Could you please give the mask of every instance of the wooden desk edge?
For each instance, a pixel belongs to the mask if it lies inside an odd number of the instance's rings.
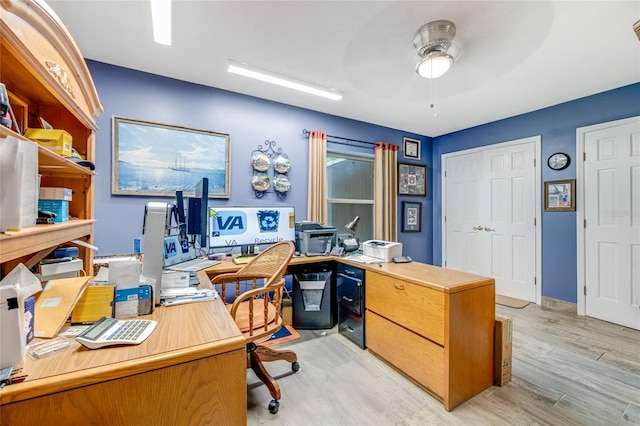
[[[130,361],[104,365],[98,367],[80,370],[62,375],[64,379],[57,375],[31,381],[27,381],[7,386],[0,393],[0,405],[22,401],[54,393],[60,392],[143,373],[237,350],[245,351],[245,340],[241,335],[209,343],[134,359]]]

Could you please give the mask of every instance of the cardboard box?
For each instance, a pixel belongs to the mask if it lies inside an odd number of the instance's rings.
[[[63,130],[55,129],[41,129],[36,128],[32,129],[27,129],[24,136],[32,140],[42,146],[62,156],[69,157],[72,155],[72,136]]]
[[[72,201],[72,190],[69,188],[47,187],[40,187],[39,194],[39,199],[48,200],[61,200]]]
[[[501,315],[496,314],[494,330],[494,376],[493,384],[497,386],[505,386],[511,381],[512,367],[512,343],[513,323],[512,318],[508,318]]]
[[[65,222],[69,221],[69,201],[63,200],[38,200],[38,208],[39,210],[52,212],[56,214],[56,218],[51,219],[54,223],[58,223]]]

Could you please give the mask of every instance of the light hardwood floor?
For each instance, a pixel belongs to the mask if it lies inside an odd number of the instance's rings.
[[[248,370],[248,424],[293,425],[608,425],[640,425],[640,332],[592,318],[576,316],[576,305],[545,298],[542,306],[531,304],[520,310],[496,304],[496,312],[514,319],[512,382],[504,387],[492,387],[449,412],[436,400],[366,350],[362,350],[338,333],[337,329],[316,331],[300,330],[301,338],[275,347],[296,350],[302,370],[294,374],[287,363],[279,361],[267,364],[269,371],[276,375],[282,391],[279,413],[272,415],[266,407],[271,399],[266,387]]]

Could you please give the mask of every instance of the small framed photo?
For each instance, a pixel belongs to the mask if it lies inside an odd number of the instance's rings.
[[[413,195],[422,196],[426,195],[427,175],[427,167],[422,165],[398,163],[398,195]]]
[[[421,232],[422,203],[418,202],[402,201],[402,232]]]
[[[420,150],[420,141],[415,139],[405,137],[403,140],[403,157],[407,159],[420,160],[421,151]]]
[[[575,211],[576,179],[571,180],[553,181],[545,182],[545,190],[544,211]]]

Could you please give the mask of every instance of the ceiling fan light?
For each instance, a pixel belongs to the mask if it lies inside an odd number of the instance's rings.
[[[452,56],[443,52],[431,52],[419,61],[416,67],[416,72],[421,76],[425,78],[432,79],[437,78],[445,74],[451,67],[454,61]]]

